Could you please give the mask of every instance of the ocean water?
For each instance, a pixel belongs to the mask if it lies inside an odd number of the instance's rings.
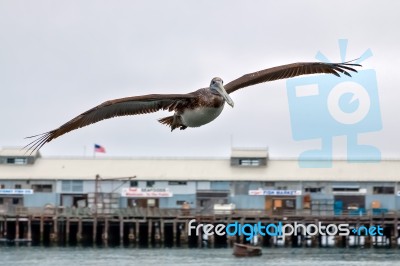
[[[28,265],[41,266],[66,266],[91,265],[95,266],[112,265],[122,266],[127,265],[229,265],[256,265],[315,266],[360,265],[400,265],[400,249],[378,249],[370,248],[366,249],[322,248],[263,248],[263,255],[259,257],[237,258],[232,255],[232,248],[226,248],[215,249],[203,248],[143,248],[121,247],[55,247],[33,246],[0,246],[0,265],[24,266]]]

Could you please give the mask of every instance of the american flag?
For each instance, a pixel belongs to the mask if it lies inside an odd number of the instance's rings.
[[[94,151],[100,153],[106,153],[106,151],[104,147],[100,145],[96,144],[94,144]]]

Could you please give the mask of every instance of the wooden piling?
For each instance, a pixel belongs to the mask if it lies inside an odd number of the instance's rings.
[[[161,243],[164,243],[165,240],[164,231],[165,224],[163,219],[161,219],[160,224],[160,239]]]
[[[66,243],[69,243],[70,235],[70,219],[68,216],[66,219],[66,226],[65,230],[66,236],[65,235]]]
[[[202,229],[200,229],[197,236],[198,240],[197,238],[198,242],[198,247],[200,248],[202,247],[202,243],[203,239]],[[197,234],[197,229],[196,232]]]
[[[244,235],[242,234],[240,234],[239,241],[239,243],[244,243]],[[240,220],[241,228],[243,228],[244,224],[244,218],[241,218]]]
[[[139,240],[139,237],[140,239],[139,232],[139,221],[136,221],[135,224],[135,232],[136,230],[135,234],[136,238],[135,239],[138,244]]]
[[[121,245],[123,244],[124,240],[124,222],[121,216],[119,219],[119,229],[120,227],[119,235],[120,241],[119,241]]]
[[[8,230],[7,223],[7,219],[8,218],[4,217],[4,230],[3,237],[6,238],[7,238]]]
[[[108,239],[109,239],[108,235],[109,227],[109,221],[106,217],[105,220],[103,230],[102,238],[104,242],[108,243]]]
[[[54,217],[53,222],[53,232],[50,236],[52,237],[50,237],[53,242],[57,242],[58,238],[58,221],[57,217]]]
[[[82,240],[82,227],[83,227],[82,223],[82,219],[83,218],[79,217],[78,222],[78,228],[76,237],[77,241],[77,243],[80,243]]]
[[[182,238],[181,236],[182,242],[183,244],[187,244],[189,240],[188,231],[188,225],[189,221],[187,220],[186,220],[183,227],[182,226],[181,234]]]
[[[96,216],[93,220],[93,234],[92,232],[93,236],[93,243],[96,243],[97,241],[97,218]]]
[[[173,245],[176,246],[177,242],[177,223],[175,219],[173,222]]]
[[[43,214],[40,218],[40,242],[43,243],[44,239],[44,219]]]
[[[156,243],[159,243],[160,241],[160,223],[158,222],[157,221],[154,225],[154,239]]]
[[[135,233],[134,224],[132,221],[129,226],[129,233],[128,238],[130,243],[131,242],[135,241]]]
[[[18,240],[19,239],[20,231],[19,233],[20,228],[19,223],[19,217],[17,216],[15,220],[15,240]]]
[[[152,221],[150,218],[148,221],[148,244],[151,244],[152,242]]]
[[[32,216],[30,216],[28,217],[27,226],[27,237],[26,237],[29,241],[32,240]]]

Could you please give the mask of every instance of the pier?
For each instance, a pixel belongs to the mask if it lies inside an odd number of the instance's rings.
[[[278,214],[255,210],[238,210],[231,212],[204,211],[184,209],[134,208],[116,209],[111,212],[104,213],[88,208],[31,208],[19,207],[10,212],[0,214],[0,241],[4,242],[71,245],[79,244],[110,245],[120,245],[177,246],[203,247],[230,246],[234,243],[249,243],[244,234],[232,236],[214,234],[208,237],[201,233],[197,235],[194,227],[199,224],[224,225],[235,223],[242,225],[247,224],[283,224],[300,225],[319,224],[323,225],[332,224],[348,224],[350,229],[363,227],[362,234],[358,235],[352,231],[349,236],[331,235],[323,236],[319,235],[311,236],[302,234],[287,236],[257,236],[258,244],[267,247],[277,246],[306,247],[327,247],[331,246],[342,247],[399,247],[399,214],[392,212],[376,215],[372,213],[361,213],[357,215],[346,213],[338,215],[315,215],[310,212],[300,211],[286,212]],[[382,228],[383,236],[364,235],[368,228],[378,225]],[[189,235],[188,225],[194,218],[192,229]]]

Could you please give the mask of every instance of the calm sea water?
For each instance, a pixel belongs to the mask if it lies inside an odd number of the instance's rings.
[[[396,249],[376,249],[370,248],[366,249],[310,248],[264,248],[262,257],[240,258],[235,258],[232,254],[232,249],[228,248],[215,249],[163,248],[138,248],[116,247],[112,248],[90,247],[78,247],[0,246],[0,265],[10,265],[17,266],[21,265],[50,266],[63,266],[94,265],[98,266],[107,265],[116,265],[120,266],[127,265],[238,265],[254,265],[315,266],[360,265],[400,265],[400,250]]]

